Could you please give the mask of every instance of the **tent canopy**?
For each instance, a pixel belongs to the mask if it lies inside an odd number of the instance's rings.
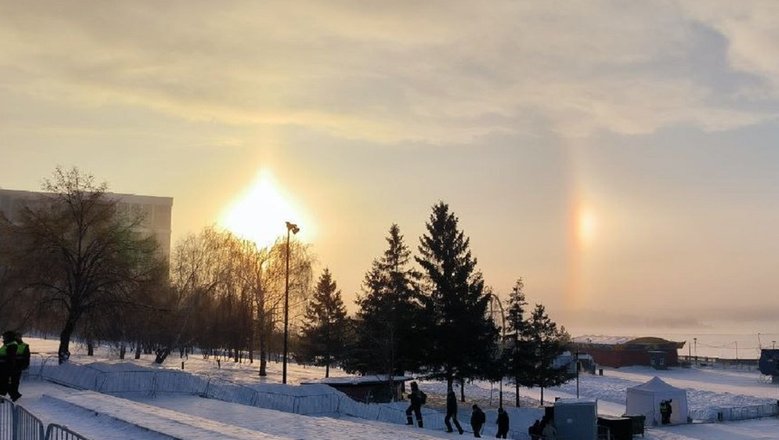
[[[648,423],[661,424],[660,403],[665,400],[671,400],[671,406],[672,410],[670,421],[673,424],[680,424],[687,423],[688,411],[687,395],[684,389],[673,387],[656,376],[647,382],[627,389],[626,406],[626,413],[629,415],[645,415]]]

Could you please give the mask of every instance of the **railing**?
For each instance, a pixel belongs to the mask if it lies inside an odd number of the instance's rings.
[[[15,439],[20,440],[45,440],[44,426],[43,422],[24,408],[17,405],[15,407]]]
[[[689,415],[692,420],[707,422],[714,422],[733,421],[755,419],[767,417],[773,417],[779,415],[779,402],[775,404],[752,405],[739,407],[719,408],[709,408],[701,410],[691,410]]]
[[[77,433],[59,425],[51,424],[46,428],[43,422],[24,408],[0,396],[0,440],[90,440],[85,437]]]
[[[66,427],[56,424],[51,424],[47,427],[45,439],[48,440],[88,440],[88,439],[75,432],[71,430]]]

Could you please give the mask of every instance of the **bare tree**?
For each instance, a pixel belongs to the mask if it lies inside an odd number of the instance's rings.
[[[81,173],[76,167],[68,170],[57,167],[52,178],[44,180],[43,202],[26,206],[22,212],[19,231],[23,238],[23,252],[19,263],[30,271],[31,280],[29,285],[35,293],[40,294],[39,304],[58,314],[63,321],[60,333],[59,362],[65,362],[69,356],[69,344],[74,331],[82,318],[105,311],[109,308],[136,303],[132,295],[138,284],[150,278],[158,262],[156,242],[153,237],[140,235],[138,231],[143,219],[139,214],[118,215],[117,209],[118,201],[107,195],[107,183],[95,184],[93,176]]]

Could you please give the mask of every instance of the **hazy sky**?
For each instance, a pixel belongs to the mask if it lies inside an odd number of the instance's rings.
[[[283,235],[285,218],[301,225],[301,239],[312,243],[320,268],[329,267],[350,305],[372,260],[382,253],[390,224],[397,223],[414,251],[435,202],[446,201],[459,218],[488,284],[504,296],[519,276],[524,278],[529,301],[545,303],[552,316],[575,333],[589,326],[653,324],[671,328],[718,324],[765,332],[779,332],[779,145],[779,1],[597,1],[575,2],[509,1],[231,1],[19,2],[0,0],[0,187],[36,191],[57,165],[75,166],[109,183],[111,191],[174,197],[173,241],[212,224],[225,224],[227,212]]]

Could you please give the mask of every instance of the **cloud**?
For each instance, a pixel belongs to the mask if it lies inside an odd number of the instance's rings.
[[[734,80],[726,91],[699,80],[696,52],[720,44],[723,61],[712,74],[726,78],[745,72],[758,78],[776,78],[779,46],[770,14],[727,7],[706,8],[692,4],[681,7],[664,2],[616,4],[608,1],[561,5],[539,2],[491,2],[487,7],[470,2],[262,2],[197,2],[64,3],[51,1],[26,5],[6,2],[0,8],[0,70],[5,86],[33,96],[65,100],[75,107],[116,103],[147,108],[183,119],[233,125],[307,126],[324,130],[337,136],[381,142],[409,140],[437,143],[463,142],[493,133],[534,133],[540,120],[562,137],[577,138],[603,130],[627,134],[650,133],[664,127],[687,124],[710,130],[726,130],[774,117],[774,113],[749,105],[756,99],[765,100],[764,88],[776,99],[777,80],[754,81]]]

